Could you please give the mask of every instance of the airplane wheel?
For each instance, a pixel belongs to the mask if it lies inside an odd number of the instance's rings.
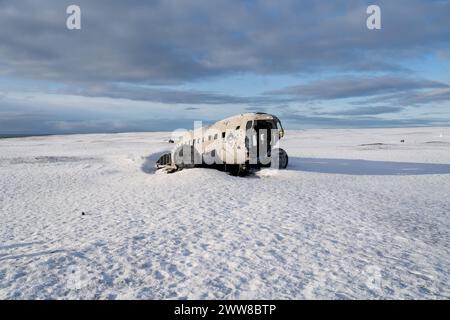
[[[275,159],[275,161],[273,164],[273,166],[280,169],[284,169],[288,166],[289,158],[285,150],[280,148],[278,149],[276,149],[272,150],[272,155],[277,155],[278,153],[278,159]]]

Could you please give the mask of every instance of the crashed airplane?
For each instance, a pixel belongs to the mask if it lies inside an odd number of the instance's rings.
[[[233,175],[243,176],[253,170],[263,167],[269,167],[283,169],[288,166],[288,156],[285,150],[279,148],[279,139],[284,136],[284,131],[280,121],[276,116],[260,112],[237,115],[217,122],[210,126],[195,128],[180,135],[175,141],[175,148],[170,152],[162,155],[157,161],[155,167],[165,172],[170,173],[186,168],[201,167],[213,167],[224,170]]]

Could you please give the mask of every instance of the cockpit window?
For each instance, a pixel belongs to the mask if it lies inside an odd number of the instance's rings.
[[[283,128],[279,119],[277,119],[276,122],[277,128],[281,130],[283,130]]]

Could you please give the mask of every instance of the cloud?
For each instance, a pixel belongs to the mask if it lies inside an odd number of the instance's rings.
[[[321,127],[322,128],[340,128],[338,127],[346,128],[350,127],[359,128],[396,127],[432,126],[446,125],[448,123],[438,118],[419,118],[397,119],[385,119],[377,117],[355,117],[349,118],[316,116],[312,116],[293,114],[288,114],[290,115],[281,118],[288,127],[293,125],[297,128]]]
[[[365,97],[360,100],[350,102],[351,104],[362,105],[366,105],[377,104],[381,103],[407,107],[417,107],[426,106],[432,104],[441,104],[450,101],[450,89],[447,85],[433,89],[422,90],[400,91],[388,94],[369,97]]]
[[[315,114],[320,115],[329,115],[350,116],[373,115],[376,115],[390,113],[396,113],[401,111],[404,109],[401,107],[379,106],[374,106],[370,107],[358,107],[354,108],[335,111],[329,112],[318,112]]]
[[[200,1],[196,0],[176,1],[77,1],[82,10],[82,31],[70,31],[65,28],[65,8],[72,2],[48,0],[38,1],[22,0],[18,1],[2,1],[0,15],[0,57],[2,74],[67,82],[132,82],[158,84],[170,84],[245,72],[264,75],[286,73],[309,73],[326,70],[368,72],[379,70],[396,71],[405,69],[399,61],[410,57],[448,50],[450,6],[442,1],[401,0],[397,1],[377,1],[382,9],[383,29],[376,32],[368,31],[365,26],[367,1],[352,0],[345,3],[325,1],[303,1],[289,0],[273,2],[267,1]]]
[[[394,114],[413,106],[421,106],[450,101],[449,86],[443,81],[424,80],[432,72],[421,72],[417,65],[430,56],[435,64],[448,64],[450,48],[450,7],[447,1],[385,0],[376,1],[382,10],[382,30],[370,31],[366,28],[366,8],[370,1],[354,0],[344,2],[282,0],[278,1],[178,0],[152,1],[77,0],[82,10],[82,30],[70,31],[65,28],[66,7],[74,2],[68,0],[14,1],[0,0],[0,131],[67,132],[71,130],[83,132],[107,130],[136,131],[190,126],[192,115],[200,115],[209,121],[248,110],[281,113],[288,122],[303,126],[308,121],[319,126],[367,125],[402,125],[434,123],[431,106],[429,120],[414,119],[393,122],[369,116]],[[244,85],[231,80],[243,75],[257,80]],[[21,91],[21,98],[13,96],[14,91]],[[323,109],[332,104],[333,111]]]
[[[47,120],[43,121],[38,117],[27,117],[15,118],[11,120],[0,119],[0,127],[2,128],[0,135],[30,135],[53,134],[93,133],[137,132],[160,131],[165,131],[178,128],[192,128],[192,120],[157,119],[159,120],[152,119],[120,121],[116,119],[96,120],[69,120],[51,121]]]
[[[450,88],[441,88],[437,89],[423,92],[415,92],[411,95],[407,96],[402,96],[401,101],[402,104],[408,105],[429,104],[427,103],[437,102],[450,101]]]
[[[179,128],[192,128],[194,120],[198,120],[210,123],[240,112],[245,106],[239,105],[216,105],[200,104],[196,106],[196,112],[192,112],[192,106],[183,104],[172,104],[168,110],[168,104],[124,99],[116,99],[105,97],[92,97],[58,94],[10,92],[0,106],[0,134],[39,134],[103,132],[152,131],[158,131],[173,130]]]
[[[57,113],[51,113],[33,112],[22,112],[10,113],[0,112],[0,135],[30,135],[53,134],[88,133],[103,133],[126,132],[157,131],[162,131],[173,130],[179,128],[192,128],[194,119],[185,117],[177,119],[171,118],[154,118],[150,116],[143,116],[139,119],[121,119],[110,115],[106,118],[97,118],[65,117]]]
[[[349,98],[361,97],[365,97],[377,95],[423,89],[438,88],[448,88],[449,85],[435,81],[413,79],[387,76],[381,76],[377,77],[342,77],[324,80],[320,80],[300,85],[290,87],[270,92],[268,94],[291,95],[306,100],[325,100]]]
[[[222,94],[212,92],[195,90],[182,90],[162,88],[157,88],[149,86],[141,86],[125,84],[120,85],[114,84],[108,84],[104,85],[80,86],[76,87],[66,86],[55,91],[59,94],[71,94],[89,97],[107,97],[115,99],[126,99],[138,101],[143,101],[156,102],[168,104],[208,104],[212,105],[235,104],[264,105],[289,101],[293,99],[277,96],[270,97],[264,96],[249,96],[245,97],[241,96]]]

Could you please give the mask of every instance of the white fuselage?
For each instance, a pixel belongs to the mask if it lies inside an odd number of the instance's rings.
[[[246,113],[219,121],[208,127],[202,127],[187,132],[180,136],[176,144],[176,149],[183,147],[190,147],[194,149],[197,155],[201,155],[203,159],[207,164],[213,158],[216,163],[231,164],[243,164],[251,160],[251,155],[248,150],[258,145],[262,146],[261,141],[269,144],[269,148],[275,145],[283,134],[283,130],[280,122],[277,117],[264,113]]]

